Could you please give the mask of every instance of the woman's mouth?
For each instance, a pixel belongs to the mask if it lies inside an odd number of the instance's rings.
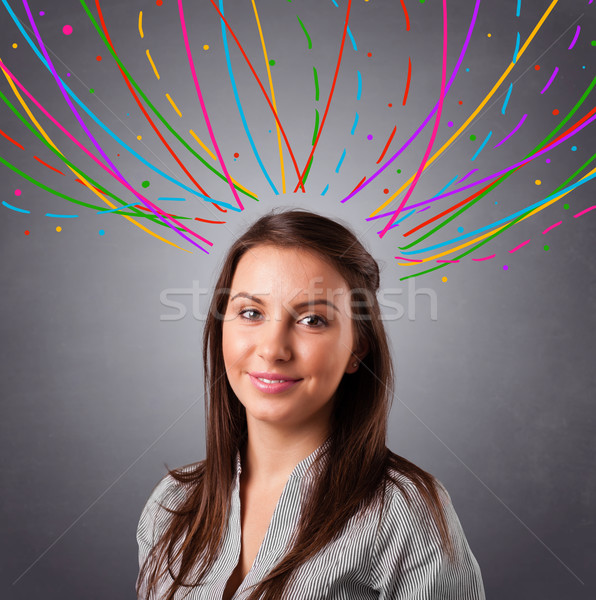
[[[282,392],[291,388],[303,380],[301,379],[284,379],[279,376],[275,377],[275,376],[266,377],[255,375],[249,372],[249,376],[254,386],[260,391],[267,393],[277,393]]]

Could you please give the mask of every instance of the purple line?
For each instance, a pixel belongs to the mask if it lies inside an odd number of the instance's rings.
[[[361,191],[373,181],[400,156],[403,151],[411,144],[430,121],[438,108],[439,103],[438,101],[428,116],[414,133],[398,151],[379,169],[360,186],[353,191],[341,201],[343,203]],[[468,47],[472,35],[480,4],[480,0],[476,0],[474,11],[467,35],[459,57],[453,72],[445,89],[445,95],[447,94],[458,72]]]
[[[80,115],[72,103],[55,69],[52,61],[46,49],[29,7],[27,0],[22,0],[25,9],[41,50],[51,70],[53,76],[61,92],[67,103],[83,130],[104,159],[111,167],[117,175],[120,182],[128,188],[140,201],[169,227],[188,241],[203,251],[208,254],[208,251],[189,238],[169,223],[154,209],[154,205],[132,188],[106,154],[85,124]],[[176,223],[194,235],[196,234],[180,223],[172,219]]]
[[[521,126],[525,121],[528,115],[526,114],[525,113],[519,122],[511,132],[502,140],[498,144],[494,146],[494,150],[495,149],[497,148],[503,144],[518,131]]]
[[[525,165],[545,153],[553,149],[581,131],[585,127],[596,120],[596,114],[583,123],[573,131],[563,137],[555,143],[543,149],[529,157],[504,169],[486,177],[476,181],[468,185],[451,191],[416,204],[404,207],[404,210],[414,208],[455,194],[500,176]]]
[[[573,39],[568,49],[569,50],[571,50],[574,46],[578,38],[580,33],[581,27],[582,26],[578,25]]]
[[[460,178],[460,183],[461,183],[467,179],[469,177],[475,172],[479,170],[480,169],[476,169],[478,168],[472,170],[461,179]]]
[[[541,94],[545,94],[544,93],[550,86],[554,80],[558,72],[559,68],[557,67],[555,67],[555,69],[553,73],[548,81],[546,85],[541,92]]]

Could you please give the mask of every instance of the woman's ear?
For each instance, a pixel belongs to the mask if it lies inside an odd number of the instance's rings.
[[[368,353],[369,351],[369,345],[367,340],[363,339],[357,347],[352,350],[352,354],[350,357],[348,365],[346,369],[346,373],[353,373],[358,370],[359,364]]]

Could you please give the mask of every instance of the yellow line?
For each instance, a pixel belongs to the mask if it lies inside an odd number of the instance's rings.
[[[153,60],[150,54],[149,48],[148,50],[147,48],[146,53],[147,57],[149,61],[158,80],[160,79],[160,76],[157,70]]]
[[[266,47],[259,18],[256,6],[254,0],[252,0],[253,7],[263,50],[264,57],[267,70],[272,102],[275,112],[277,112],[277,109],[274,90],[272,80],[270,66],[267,54]],[[283,150],[279,125],[277,119],[275,121],[277,133],[282,181],[282,193],[285,195],[286,191],[285,174],[283,156]]]
[[[524,44],[517,54],[516,63],[511,62],[503,74],[486,97],[472,114],[440,149],[429,159],[424,167],[423,171],[427,169],[452,143],[479,113],[485,105],[492,97],[510,72],[517,63],[547,18],[550,13],[558,2],[558,0],[553,0],[552,2],[539,21],[532,32],[526,40]],[[416,175],[412,175],[401,187],[373,212],[368,217],[372,217],[376,215],[407,187],[414,179]]]
[[[199,144],[210,156],[214,161],[217,161],[217,157],[213,153],[201,140],[195,133],[192,129],[188,131]],[[245,187],[239,183],[233,178],[231,176],[231,180],[234,184],[234,185],[257,198],[259,197],[256,194]]]
[[[459,246],[435,255],[426,258],[417,263],[398,263],[398,265],[407,267],[420,265],[421,264],[453,253],[459,250],[474,244],[479,241],[488,237],[508,226],[506,224],[483,235],[473,239]],[[537,207],[522,218],[515,225],[546,208],[555,202],[556,202],[574,190],[570,190],[554,198],[547,203]],[[596,172],[596,168],[585,175],[580,181],[585,179]]]
[[[177,113],[179,117],[182,117],[182,115],[180,111],[171,97],[167,92],[166,95],[166,96],[169,101],[174,109]]]
[[[140,36],[142,39],[144,36],[144,34],[142,26],[142,20],[143,12],[141,11],[140,10],[139,17],[138,25]]]
[[[217,161],[217,157],[214,154],[201,140],[194,132],[193,130],[189,130],[189,132],[193,137],[199,144],[210,156],[214,161]]]
[[[62,152],[54,143],[37,120],[20,94],[12,80],[8,74],[4,69],[0,60],[0,67],[4,75],[8,81],[15,95],[31,120],[32,122],[49,144],[63,156]],[[111,208],[116,208],[116,205],[97,190],[87,181],[83,175],[78,173],[68,165],[66,165],[73,174],[83,182],[85,186]],[[120,215],[139,227],[147,233],[168,244],[186,252],[193,253],[188,250],[181,247],[175,244],[153,232],[130,216]]]

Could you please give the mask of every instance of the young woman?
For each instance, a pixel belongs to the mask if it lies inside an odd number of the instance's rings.
[[[435,477],[386,448],[387,419],[393,395],[393,367],[376,296],[379,286],[379,266],[350,230],[334,221],[305,210],[275,210],[259,219],[234,243],[225,258],[210,307],[203,338],[206,405],[206,459],[171,471],[157,484],[141,514],[137,534],[139,553],[138,598],[208,600],[273,600],[285,598],[304,600],[484,600],[481,571],[470,549],[447,491]]]

